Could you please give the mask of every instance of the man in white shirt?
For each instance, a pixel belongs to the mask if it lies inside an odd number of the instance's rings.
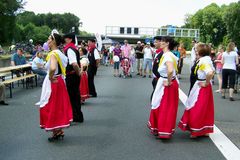
[[[147,66],[149,71],[149,73],[148,71],[149,75],[149,78],[151,78],[152,65],[153,57],[153,52],[154,54],[153,50],[150,45],[150,42],[147,42],[147,44],[143,50],[144,54],[144,62],[143,66],[144,72],[143,78],[147,77],[146,76]]]
[[[88,39],[88,58],[90,62],[88,70],[88,78],[89,90],[89,94],[93,97],[97,97],[97,93],[95,88],[94,79],[95,74],[96,76],[98,66],[99,66],[100,61],[100,57],[99,52],[96,47],[96,41],[94,39],[90,39],[89,41]]]
[[[196,54],[195,49],[197,44],[196,40],[193,40],[192,43],[193,46],[191,52],[191,62],[190,69],[191,71],[191,67],[192,67],[194,63],[196,58]]]
[[[65,43],[64,52],[68,58],[69,60],[68,64],[66,68],[66,84],[72,107],[73,113],[73,122],[77,122],[81,123],[84,121],[83,114],[81,110],[80,89],[79,91],[80,79],[80,55],[76,46],[75,45],[75,35],[72,33],[68,34],[67,33],[64,37]]]

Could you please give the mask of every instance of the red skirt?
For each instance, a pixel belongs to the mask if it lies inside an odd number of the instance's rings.
[[[81,79],[79,88],[81,96],[81,100],[85,100],[89,98],[89,94],[88,81],[88,77],[87,72],[83,72],[81,76]]]
[[[148,126],[151,131],[151,133],[160,138],[171,138],[171,137],[175,130],[176,120],[177,115],[179,94],[178,91],[178,84],[176,80],[173,80],[172,83],[173,84],[169,86],[164,88],[164,93],[159,107],[155,109],[152,109],[150,113],[150,117],[149,119]]]
[[[208,87],[202,88],[200,89],[199,93],[198,98],[194,106],[190,109],[185,111],[178,125],[179,128],[184,131],[189,130],[192,136],[201,136],[209,133],[213,133],[214,121],[214,103],[213,99],[212,86],[210,85],[206,86]]]
[[[66,87],[65,83],[61,76],[57,77],[58,82],[56,83],[51,83],[51,94],[48,102],[44,107],[40,108],[40,127],[45,129],[46,131],[50,131],[56,129],[65,128],[70,126],[70,122],[71,122],[73,118],[72,111],[71,103],[69,97]]]

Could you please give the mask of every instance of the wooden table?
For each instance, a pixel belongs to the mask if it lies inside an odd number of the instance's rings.
[[[25,65],[20,65],[14,66],[4,67],[0,68],[0,73],[10,72],[11,71],[21,69],[28,68],[32,66],[29,64],[23,64]]]
[[[2,77],[2,83],[9,86],[10,90],[10,98],[12,98],[12,89],[14,86],[13,87],[14,82],[22,80],[23,82],[23,87],[24,85],[24,81],[25,79],[34,78],[35,76],[36,87],[37,85],[37,78],[35,74],[30,74],[24,75],[24,72],[23,72],[21,77],[15,77],[15,78],[13,77],[14,71],[15,70],[19,70],[27,68],[31,68],[31,64],[23,64],[25,65],[21,65],[5,67],[0,68],[0,74],[3,74],[4,76],[4,73],[11,73],[12,77],[12,79],[5,80],[5,76],[3,79]],[[27,81],[26,83],[26,89],[28,86]],[[32,86],[33,88],[33,85]]]

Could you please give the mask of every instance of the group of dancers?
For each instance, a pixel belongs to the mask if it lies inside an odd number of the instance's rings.
[[[164,37],[156,36],[154,39],[154,44],[156,48],[156,53],[153,64],[153,72],[154,78],[152,82],[154,90],[151,97],[151,108],[148,126],[154,136],[163,139],[170,139],[175,131],[177,113],[178,109],[179,89],[179,82],[177,77],[178,71],[177,67],[179,59],[170,51],[178,44],[170,37]],[[214,121],[214,106],[212,88],[211,80],[215,71],[210,56],[211,48],[207,44],[199,43],[196,48],[196,58],[192,67],[190,81],[191,85],[188,97],[186,103],[184,104],[186,108],[178,126],[181,130],[190,132],[190,137],[195,138],[201,136],[209,136],[209,133],[213,133]]]
[[[84,47],[80,47],[79,50],[75,45],[75,35],[71,33],[67,34],[62,37],[56,30],[53,30],[47,41],[50,51],[47,56],[46,61],[45,68],[47,69],[48,73],[43,82],[42,91],[40,101],[40,127],[46,130],[52,132],[52,136],[47,139],[51,142],[60,139],[64,137],[64,133],[63,129],[70,126],[71,122],[80,123],[84,122],[84,118],[81,109],[81,99],[82,102],[90,96],[97,97],[94,82],[94,77],[96,73],[99,61],[97,54],[95,53],[96,45],[94,39],[88,41],[88,50]],[[63,53],[59,47],[64,43]]]
[[[46,67],[48,73],[43,82],[40,104],[40,127],[46,130],[52,132],[52,136],[47,139],[51,142],[60,139],[64,137],[64,133],[63,129],[70,126],[71,122],[82,123],[84,119],[81,109],[81,97],[83,101],[90,96],[97,97],[97,95],[94,84],[94,77],[96,73],[100,57],[97,53],[95,40],[88,40],[88,48],[82,47],[79,50],[75,45],[75,36],[72,34],[68,34],[63,37],[56,31],[52,31],[47,43],[51,51],[48,53]],[[178,57],[174,55],[171,51],[178,44],[170,37],[162,37],[158,36],[154,38],[154,44],[156,48],[156,53],[153,64],[153,72],[154,78],[152,83],[154,90],[151,99],[151,110],[148,125],[154,135],[160,138],[171,138],[175,130],[176,120],[178,107],[179,91],[179,82],[177,77],[178,69]],[[211,80],[214,74],[214,68],[210,57],[209,56],[211,50],[208,45],[200,43],[196,48],[196,58],[195,63],[192,68],[191,79],[191,87],[188,98],[186,102],[186,108],[182,118],[178,125],[183,131],[187,130],[191,132],[191,137],[205,136],[213,132],[214,118],[214,107]],[[65,45],[63,52],[58,48],[64,40]]]

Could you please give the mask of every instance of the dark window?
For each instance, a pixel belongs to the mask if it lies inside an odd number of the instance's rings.
[[[120,27],[120,34],[124,34],[124,27]]]
[[[132,32],[131,33],[131,28],[127,28],[127,34],[131,34]]]
[[[139,32],[139,28],[134,28],[134,34],[138,34]]]

